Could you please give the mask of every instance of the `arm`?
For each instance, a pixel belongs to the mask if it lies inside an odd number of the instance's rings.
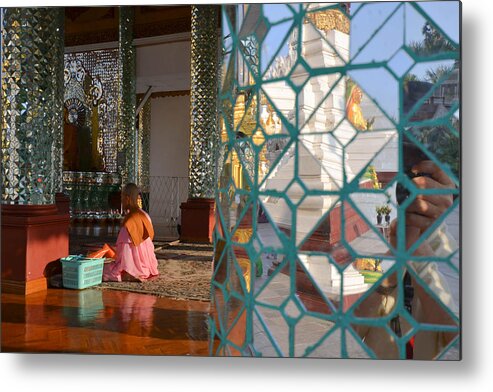
[[[452,312],[457,313],[456,305],[451,294],[451,291],[445,278],[439,271],[436,262],[420,262],[410,261],[409,266],[427,287],[428,291],[420,284],[413,280],[414,293],[413,310],[413,316],[418,322],[439,325],[456,325],[455,321],[442,306],[449,308]],[[408,248],[413,245],[432,224],[450,209],[453,204],[453,194],[433,195],[426,195],[418,194],[415,199],[406,210],[406,243]],[[455,189],[455,183],[436,165],[430,161],[423,161],[413,167],[414,174],[427,173],[430,177],[422,176],[416,177],[412,180],[418,189]],[[449,256],[457,247],[454,239],[447,232],[444,224],[424,240],[413,255],[422,257],[431,256]],[[456,333],[434,332],[421,332],[416,335],[416,351],[421,358],[430,358],[435,356],[455,337]],[[395,229],[393,235],[395,241]]]
[[[406,209],[406,240],[407,248],[413,245],[428,228],[448,209],[452,206],[453,200],[452,195],[418,195],[411,205]],[[394,309],[398,294],[397,289],[397,276],[393,274],[381,282],[380,286],[370,294],[354,313],[359,317],[380,317],[390,314]],[[413,281],[414,291],[413,317],[420,323],[443,325],[455,325],[454,321],[437,301],[420,285]],[[446,281],[433,262],[411,262],[409,264],[419,277],[442,302],[454,312],[455,305]],[[424,189],[436,188],[447,189],[455,188],[453,183],[446,174],[430,161],[422,161],[412,169],[416,173],[427,173],[432,177],[417,177],[412,180],[417,188]],[[419,256],[435,255],[441,249],[449,254],[455,246],[455,241],[451,241],[443,230],[438,229],[417,249],[414,255]],[[435,344],[432,349],[427,349],[426,358],[433,358],[454,337],[456,333],[428,332],[421,332],[416,335],[417,348],[421,344],[428,344],[432,340]],[[391,338],[372,338],[378,328],[363,326],[358,326],[354,328],[365,341],[365,343],[377,353],[377,349],[382,351],[381,344],[386,344],[388,352],[395,352],[395,346]],[[396,243],[396,231],[397,221],[391,223],[390,240],[394,248]]]

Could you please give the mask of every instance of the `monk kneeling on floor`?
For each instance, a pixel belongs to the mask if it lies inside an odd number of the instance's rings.
[[[104,265],[103,277],[103,281],[121,281],[125,280],[138,281],[142,281],[159,274],[157,267],[158,263],[154,251],[154,245],[152,241],[154,236],[154,229],[149,215],[138,207],[139,188],[134,183],[129,183],[123,188],[122,195],[123,208],[126,213],[124,220],[117,239],[116,247],[116,251],[107,244],[99,251],[93,253],[88,257],[106,257],[116,259],[112,262]]]

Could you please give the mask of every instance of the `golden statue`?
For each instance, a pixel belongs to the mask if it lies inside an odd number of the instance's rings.
[[[349,80],[350,85],[349,94],[347,95],[346,110],[346,114],[348,119],[351,123],[356,129],[364,131],[368,130],[372,130],[373,124],[375,120],[374,117],[368,120],[364,117],[361,107],[361,103],[363,98],[363,93],[361,89],[355,84]]]
[[[361,103],[363,96],[362,90],[358,86],[354,84],[351,88],[346,105],[346,113],[348,119],[354,127],[358,130],[364,131],[369,129],[369,125],[363,115],[361,108]]]
[[[68,117],[68,112],[67,108],[64,108],[64,133],[63,164],[63,170],[70,170],[75,171],[79,170],[79,159],[78,136],[78,129],[76,125],[69,122]]]
[[[104,161],[101,153],[98,148],[100,143],[99,120],[96,106],[93,110],[90,127],[86,126],[78,126],[77,123],[71,123],[69,120],[69,111],[65,106],[64,111],[64,140],[63,163],[63,169],[70,171],[93,171],[95,172],[104,170]]]
[[[371,258],[357,258],[354,263],[354,267],[359,271],[369,271],[382,273],[383,272],[380,259],[378,260]]]
[[[100,137],[99,124],[98,109],[97,107],[93,107],[92,113],[91,124],[91,171],[104,171],[104,162],[99,149]]]

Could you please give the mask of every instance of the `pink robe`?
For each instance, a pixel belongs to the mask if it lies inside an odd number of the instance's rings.
[[[104,265],[103,276],[103,281],[122,281],[121,275],[124,271],[136,278],[142,279],[146,279],[153,276],[159,275],[157,267],[158,262],[154,252],[154,245],[150,237],[137,246],[133,244],[130,236],[126,228],[122,227],[117,238],[116,249],[116,261]]]

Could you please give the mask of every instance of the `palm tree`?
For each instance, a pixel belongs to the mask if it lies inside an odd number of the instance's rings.
[[[408,46],[416,55],[421,56],[428,56],[444,52],[453,52],[457,50],[443,35],[428,22],[426,22],[422,29],[422,32],[424,37],[423,41],[415,41],[411,42]]]
[[[453,64],[452,66],[444,65],[439,65],[439,66],[433,69],[428,69],[426,72],[426,81],[428,81],[434,84],[438,83],[440,81],[445,77],[451,73],[454,68]]]
[[[460,144],[456,136],[451,133],[449,129],[443,126],[429,126],[425,127],[419,127],[410,130],[418,140],[437,156],[444,165],[448,165],[452,172],[458,177],[459,171],[459,162]],[[419,42],[412,42],[409,46],[416,55],[424,57],[445,52],[456,52],[458,49],[435,28],[427,21],[422,29],[423,36],[423,40]],[[457,62],[453,65],[442,64],[427,70],[425,74],[421,79],[413,74],[407,74],[403,82],[416,81],[428,82],[435,85],[444,81],[454,70],[454,66],[458,66]],[[459,121],[453,117],[452,124],[456,129],[459,129]]]
[[[428,22],[426,22],[422,29],[423,37],[423,41],[413,41],[408,46],[416,55],[424,57],[445,52],[453,52],[457,50],[441,33]],[[455,66],[444,65],[440,65],[435,68],[427,70],[426,75],[421,81],[431,82],[431,83],[435,84],[451,73]],[[420,81],[420,79],[414,74],[407,74],[404,80],[405,83],[411,81]]]

